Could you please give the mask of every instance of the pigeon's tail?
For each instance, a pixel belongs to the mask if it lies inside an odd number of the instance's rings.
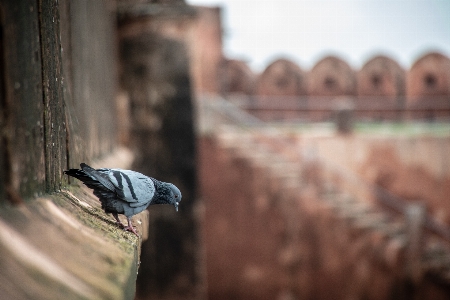
[[[88,166],[84,164],[80,164],[83,169],[73,169],[65,170],[64,173],[81,181],[87,186],[92,189],[100,189],[102,190],[106,188],[101,182],[91,175],[89,171],[91,170],[95,171],[95,170]],[[89,168],[87,172],[86,173],[85,166]]]
[[[75,169],[71,169],[63,171],[65,174],[78,179],[83,182],[87,182],[92,180],[92,178],[86,174],[83,170]]]

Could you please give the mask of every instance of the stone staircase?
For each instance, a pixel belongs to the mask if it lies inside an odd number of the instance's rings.
[[[362,201],[343,190],[334,182],[323,176],[323,165],[317,165],[317,160],[312,164],[306,160],[293,139],[281,130],[262,126],[247,128],[240,126],[226,125],[217,130],[215,136],[218,143],[229,155],[246,161],[272,178],[272,184],[289,197],[282,197],[285,205],[281,205],[287,223],[294,224],[299,218],[299,210],[306,211],[326,224],[318,231],[331,230],[345,227],[344,234],[347,245],[335,239],[341,254],[349,253],[349,257],[344,259],[345,263],[341,264],[342,269],[368,258],[371,265],[381,265],[389,271],[384,275],[391,285],[398,284],[398,277],[404,283],[400,289],[408,294],[408,283],[413,281],[425,298],[440,295],[446,295],[450,282],[450,251],[445,242],[435,236],[426,234],[420,223],[420,215],[408,215],[408,208],[404,215],[393,213],[369,201]],[[363,285],[370,290],[370,283],[377,275],[368,275]],[[300,229],[293,224],[290,236],[294,241]],[[361,296],[362,291],[349,288],[347,294]],[[432,285],[437,284],[439,292],[432,292],[428,281],[432,277]],[[333,246],[333,241],[324,241],[329,246]],[[359,252],[354,250],[355,245],[359,245]],[[316,167],[316,172],[310,172]]]

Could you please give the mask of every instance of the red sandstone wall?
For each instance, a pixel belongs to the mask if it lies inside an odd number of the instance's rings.
[[[208,285],[208,299],[276,299],[285,286],[289,285],[289,270],[283,265],[283,261],[289,260],[289,253],[284,254],[288,236],[286,225],[280,205],[282,194],[276,196],[276,182],[271,182],[270,177],[266,176],[259,170],[252,167],[248,161],[234,157],[225,151],[219,149],[213,140],[203,139],[200,143],[200,164],[202,196],[205,200],[205,215],[203,227],[204,240],[206,247],[206,258]]]
[[[428,119],[447,118],[450,114],[450,59],[442,54],[432,52],[421,57],[415,62],[407,73],[407,79],[406,88],[408,105],[416,110],[410,112],[410,117],[415,118],[419,117]]]
[[[222,49],[222,37],[221,10],[217,7],[212,8],[206,7],[195,7],[197,15],[193,28],[192,34],[187,42],[191,53],[191,63],[193,83],[193,90],[196,95],[207,94],[212,94],[217,95],[220,93],[221,83],[219,76],[221,72],[223,58]]]
[[[306,88],[305,75],[302,69],[297,65],[291,61],[286,59],[277,59],[268,66],[258,78],[257,85],[256,94],[261,97],[280,96],[288,96],[297,97],[306,95]]]
[[[245,95],[247,96],[253,94],[255,87],[255,75],[246,63],[243,61],[232,59],[224,59],[222,63],[220,80],[221,84],[221,94],[225,96],[225,97],[229,96],[233,97],[234,95],[239,96]]]
[[[258,108],[263,108],[255,113],[258,115],[256,116],[264,120],[283,119],[288,119],[297,117],[295,110],[299,105],[306,104],[306,89],[307,85],[305,72],[296,64],[288,59],[280,58],[271,63],[267,67],[258,77],[255,89],[255,96],[253,99],[252,105]]]
[[[439,53],[432,52],[424,55],[417,60],[411,67],[407,75],[407,94],[410,102],[414,102],[419,101],[425,97],[429,97],[450,96],[450,59],[447,57]]]
[[[450,148],[450,137],[416,136],[373,136],[356,135],[344,137],[329,135],[322,136],[300,136],[298,142],[300,146],[309,150],[324,158],[338,167],[358,174],[368,182],[380,185],[406,200],[415,201],[419,200],[425,202],[430,212],[440,221],[450,224],[450,209],[448,205],[448,198],[450,194],[450,172],[448,168]]]
[[[380,120],[389,119],[393,120],[401,118],[395,108],[400,107],[404,104],[405,90],[405,72],[396,61],[385,56],[376,56],[365,63],[361,69],[357,73],[357,94],[358,98],[355,102],[357,108],[362,107],[365,111],[358,113],[358,118],[365,117]]]
[[[355,116],[358,120],[380,121],[387,120],[403,120],[407,118],[433,120],[437,119],[446,120],[450,114],[450,61],[448,57],[438,53],[428,53],[416,61],[410,69],[406,71],[394,60],[386,56],[378,55],[368,60],[361,69],[354,72],[346,62],[336,57],[326,57],[321,60],[308,72],[303,72],[301,68],[293,62],[285,60],[277,60],[271,63],[255,82],[244,80],[242,76],[232,72],[222,70],[222,82],[237,82],[241,85],[245,83],[245,93],[242,88],[230,89],[229,93],[222,88],[222,94],[230,100],[234,100],[235,92],[246,94],[253,89],[255,97],[242,99],[248,110],[263,120],[287,120],[298,119],[314,121],[323,121],[331,119],[339,97],[347,97],[354,102]],[[241,63],[241,69],[249,69]],[[241,98],[238,103],[243,103]]]
[[[356,94],[356,81],[354,72],[350,66],[343,60],[334,56],[328,56],[319,61],[311,70],[308,75],[308,94],[311,96],[352,96]]]
[[[377,96],[393,98],[397,97],[401,97],[405,95],[405,72],[399,64],[391,58],[385,56],[379,55],[367,61],[358,72],[357,77],[357,90],[358,96],[363,97]]]
[[[204,201],[204,218],[202,232],[205,249],[209,299],[362,299],[410,299],[417,295],[424,299],[447,299],[449,291],[448,285],[425,276],[413,284],[408,276],[406,256],[405,229],[403,221],[391,218],[370,206],[333,191],[313,165],[309,168],[304,165],[304,177],[300,178],[291,174],[296,168],[295,160],[285,160],[281,157],[295,158],[295,152],[286,151],[291,140],[273,136],[237,132],[219,135],[214,138],[202,138],[199,143],[200,190]],[[340,150],[350,147],[340,143],[328,149],[338,149],[336,153],[344,163],[348,158]],[[375,170],[384,167],[370,156],[364,156]],[[431,247],[423,264],[429,259],[435,259]],[[316,147],[326,149],[327,145],[313,142]],[[299,145],[306,148],[309,144],[302,139]],[[394,169],[402,166],[395,164]],[[352,155],[357,158],[362,155]]]

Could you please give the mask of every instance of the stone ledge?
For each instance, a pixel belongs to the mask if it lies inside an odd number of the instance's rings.
[[[57,193],[40,197],[16,207],[0,206],[0,293],[3,299],[134,299],[135,285],[139,263],[141,243],[148,236],[148,212],[145,211],[133,217],[133,222],[142,238],[136,236],[117,227],[113,218],[102,211],[99,202],[90,189],[80,185],[73,185]],[[127,151],[122,149],[107,159],[118,163],[117,167],[128,167],[132,159],[125,159]]]

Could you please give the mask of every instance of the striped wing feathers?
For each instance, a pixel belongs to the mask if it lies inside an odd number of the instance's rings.
[[[107,189],[113,192],[121,199],[129,203],[129,206],[133,207],[137,207],[148,204],[152,199],[155,193],[155,187],[153,181],[148,177],[140,173],[131,170],[113,169],[98,169],[96,170],[84,164],[81,165],[84,172],[98,181]]]
[[[108,173],[109,180],[116,187],[116,192],[120,198],[128,202],[131,207],[136,207],[148,204],[152,199],[155,193],[155,188],[152,180],[148,177],[140,173],[134,171],[117,169],[110,169]]]

